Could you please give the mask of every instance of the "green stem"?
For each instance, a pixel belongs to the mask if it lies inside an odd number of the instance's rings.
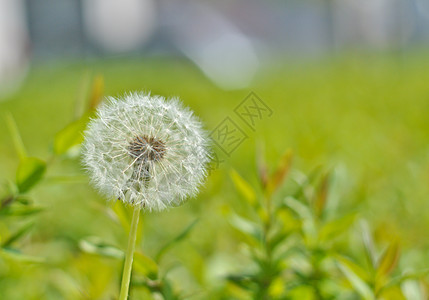
[[[141,209],[140,205],[136,205],[134,209],[130,230],[128,241],[127,251],[126,253],[124,266],[122,278],[120,295],[119,300],[126,300],[128,297],[132,267],[133,257],[135,249],[136,238],[139,219],[140,209]]]

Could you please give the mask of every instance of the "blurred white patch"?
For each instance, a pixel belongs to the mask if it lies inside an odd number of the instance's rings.
[[[17,88],[27,72],[28,66],[28,42],[27,32],[25,24],[25,17],[23,1],[19,0],[0,0],[0,96],[3,96],[12,92]]]
[[[413,27],[413,16],[403,1],[397,0],[363,0],[359,1],[351,0],[334,0],[335,6],[334,22],[336,26],[336,37],[341,45],[363,45],[372,47],[377,49],[385,49],[403,43],[409,38],[412,33]]]
[[[175,42],[181,51],[201,69],[205,74],[209,78],[216,84],[224,89],[238,89],[247,87],[250,84],[256,73],[259,65],[259,61],[255,50],[250,39],[242,33],[231,23],[208,6],[194,4],[190,4],[182,8],[181,14],[175,14],[179,9],[173,9],[168,23],[170,31],[174,33]]]
[[[256,72],[258,65],[258,61],[250,43],[243,35],[232,32],[223,34],[207,44],[202,44],[194,43],[194,48],[188,47],[182,47],[186,55],[197,64],[206,75],[218,85],[225,89],[235,89],[248,87]]]
[[[132,51],[146,42],[153,32],[155,20],[155,8],[152,0],[85,0],[83,3],[83,15],[85,28],[89,36],[102,46],[108,50],[116,52]]]
[[[417,280],[406,280],[401,284],[401,288],[406,298],[406,299],[421,300],[427,299],[427,296],[422,289],[421,285],[420,284]]]

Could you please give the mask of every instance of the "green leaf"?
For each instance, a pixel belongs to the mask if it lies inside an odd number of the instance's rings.
[[[254,190],[249,183],[242,178],[235,170],[230,170],[230,175],[236,188],[249,203],[250,205],[255,206],[257,205],[256,195]]]
[[[13,116],[9,113],[5,115],[7,125],[12,138],[12,139],[20,160],[23,160],[27,155],[24,145],[17,126]]]
[[[268,249],[272,251],[290,236],[288,232],[280,231],[281,232],[277,232],[275,235],[268,239],[268,243],[267,245]]]
[[[250,274],[235,274],[237,275],[231,274],[226,277],[227,280],[232,283],[246,290],[251,290],[257,280],[254,275]]]
[[[288,208],[292,210],[294,212],[302,219],[311,219],[312,217],[312,213],[310,209],[304,204],[300,201],[292,197],[286,197],[284,200],[284,205]]]
[[[317,179],[320,174],[321,170],[322,172],[322,168],[321,166],[317,166],[312,170],[308,176],[304,176],[306,175],[299,173],[301,172],[295,172],[294,176],[293,176],[295,181],[298,185],[298,188],[292,196],[297,199],[300,199],[307,198],[305,194],[306,189]]]
[[[123,251],[114,246],[111,245],[104,242],[101,238],[94,236],[84,239],[80,240],[79,244],[79,248],[86,253],[95,254],[106,257],[121,259],[125,256],[124,255]]]
[[[182,299],[177,296],[176,295],[172,286],[168,280],[168,279],[164,277],[162,280],[162,284],[161,287],[160,292],[163,297],[163,299],[168,300],[177,300]]]
[[[34,223],[30,223],[28,224],[27,224],[22,227],[13,234],[6,240],[2,243],[2,247],[7,247],[19,239],[25,234],[32,228],[33,228]]]
[[[355,274],[361,279],[366,282],[370,281],[369,280],[369,276],[365,270],[357,264],[350,260],[350,259],[343,256],[338,255],[334,255],[335,259],[339,262],[345,266],[346,266]]]
[[[16,202],[26,206],[32,204],[32,203],[31,199],[28,198],[24,196],[19,195],[17,196],[16,197],[14,201],[16,201]]]
[[[283,204],[298,216],[302,224],[303,233],[305,234],[304,238],[311,238],[311,240],[315,240],[317,237],[317,231],[312,212],[309,207],[300,201],[292,197],[286,197]]]
[[[20,206],[12,205],[14,206],[9,206],[0,210],[0,215],[13,216],[27,216],[35,214],[42,212],[46,208],[41,207],[29,206]]]
[[[374,300],[376,299],[374,294],[371,290],[369,286],[359,275],[360,274],[355,273],[355,268],[351,268],[349,263],[345,263],[345,261],[343,260],[337,260],[338,265],[340,269],[346,277],[355,290],[359,293],[364,300]]]
[[[192,222],[177,236],[172,240],[163,246],[158,252],[156,256],[155,261],[158,262],[162,259],[162,257],[172,246],[186,238],[190,233],[191,231],[198,221],[198,219],[197,219]]]
[[[350,214],[340,218],[326,223],[321,229],[319,233],[319,238],[320,242],[329,241],[335,238],[339,235],[345,232],[354,222],[356,218],[356,214]]]
[[[322,178],[315,195],[314,207],[316,212],[318,216],[321,216],[325,208],[327,202],[330,179],[330,175],[331,174],[327,173]]]
[[[256,223],[242,217],[236,214],[232,214],[229,220],[231,225],[238,230],[246,235],[253,237],[255,240],[260,241],[262,237],[262,232],[259,225]]]
[[[393,278],[386,284],[381,288],[380,292],[384,289],[389,288],[393,286],[400,286],[404,281],[409,280],[414,280],[421,279],[429,274],[429,269],[422,269],[424,270],[406,272],[403,274],[399,276],[397,276]]]
[[[289,171],[292,163],[292,158],[293,154],[291,150],[287,150],[283,155],[279,162],[279,163],[276,170],[272,176],[270,177],[267,185],[266,190],[267,197],[269,197],[280,187]]]
[[[23,254],[19,251],[14,249],[6,248],[0,248],[0,257],[4,258],[5,259],[9,259],[14,261],[18,261],[24,263],[41,263],[45,262],[45,259],[40,257],[31,256]]]
[[[16,175],[16,181],[18,189],[20,193],[24,193],[28,191],[36,184],[41,180],[46,170],[46,163],[38,158],[30,157],[24,157],[21,161],[18,167]]]
[[[400,255],[399,244],[396,240],[395,242],[392,242],[389,246],[384,252],[378,261],[377,265],[376,278],[377,282],[382,280],[391,273],[397,264]]]
[[[54,141],[53,150],[56,155],[61,155],[66,153],[74,147],[81,144],[84,138],[83,133],[85,129],[89,119],[90,114],[85,114],[79,119],[73,122],[68,125],[63,129],[56,134]]]
[[[370,231],[369,226],[367,222],[363,220],[361,220],[360,224],[361,226],[363,243],[364,243],[365,254],[367,259],[370,264],[371,267],[374,271],[376,268],[376,256],[374,244]]]
[[[377,299],[399,300],[405,300],[409,299],[416,300],[422,300],[427,298],[419,297],[418,295],[414,294],[410,297],[405,297],[403,292],[399,286],[394,286],[387,289],[386,289],[381,293],[377,294]],[[420,285],[415,286],[418,288],[419,286]]]
[[[154,260],[140,252],[135,252],[134,257],[133,266],[135,270],[136,271],[147,277],[152,280],[155,280],[158,276],[158,266]]]

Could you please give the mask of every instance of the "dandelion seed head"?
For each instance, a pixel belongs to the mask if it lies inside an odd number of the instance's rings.
[[[119,199],[126,203],[139,205],[148,210],[162,210],[168,207],[180,205],[186,198],[196,195],[207,174],[207,165],[211,159],[208,148],[208,136],[198,118],[176,98],[166,100],[162,97],[141,93],[130,93],[120,99],[111,97],[98,109],[96,117],[90,122],[86,131],[83,146],[83,162],[90,175],[92,183],[103,195],[110,199]]]

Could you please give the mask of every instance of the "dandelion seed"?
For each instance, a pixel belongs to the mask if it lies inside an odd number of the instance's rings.
[[[208,137],[197,117],[176,98],[166,100],[162,97],[139,93],[126,94],[122,99],[111,98],[99,108],[96,118],[91,121],[85,134],[85,140],[83,146],[83,161],[90,175],[93,184],[102,194],[110,199],[119,199],[126,203],[140,206],[148,210],[162,210],[168,207],[180,205],[186,198],[195,195],[206,176],[207,165],[210,159],[208,148]]]

